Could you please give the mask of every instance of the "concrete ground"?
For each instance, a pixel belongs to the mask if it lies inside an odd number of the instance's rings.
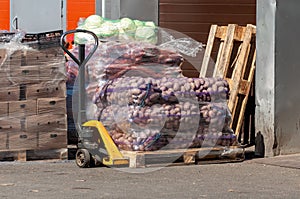
[[[255,159],[237,163],[215,164],[180,166],[172,166],[154,170],[146,169],[124,169],[120,170],[102,167],[83,169],[78,168],[74,161],[21,162],[4,162],[0,163],[0,198],[73,198],[117,198],[143,199],[152,198],[189,198],[193,199],[202,198],[289,198],[300,199],[300,155],[288,156],[264,159]]]

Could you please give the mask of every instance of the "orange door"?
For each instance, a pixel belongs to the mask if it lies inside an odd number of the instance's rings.
[[[67,30],[75,29],[77,26],[78,21],[80,17],[86,18],[91,15],[94,14],[95,14],[95,7],[96,3],[95,0],[68,0],[67,3]]]
[[[0,0],[0,30],[9,30],[10,25],[9,20],[10,22],[10,0]]]
[[[95,0],[66,0],[67,7],[66,11],[67,19],[67,25],[66,30],[74,29],[77,27],[77,23],[80,17],[84,17],[85,18],[89,16],[90,15],[95,14]],[[9,30],[10,28],[10,0],[0,0],[0,30]]]

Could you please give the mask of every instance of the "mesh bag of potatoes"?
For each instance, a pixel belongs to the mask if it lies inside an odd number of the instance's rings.
[[[230,127],[231,115],[228,110],[226,101],[230,92],[226,81],[219,78],[189,78],[185,77],[175,78],[174,77],[166,78],[121,77],[110,81],[106,87],[97,91],[94,96],[93,101],[97,108],[95,117],[103,123],[108,129],[113,139],[120,149],[129,150],[157,150],[162,148],[169,149],[182,149],[192,147],[213,146],[217,145],[224,146],[232,145],[236,139]]]

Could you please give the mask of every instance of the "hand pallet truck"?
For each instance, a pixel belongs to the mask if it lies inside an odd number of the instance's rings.
[[[85,66],[91,58],[97,49],[99,44],[98,37],[92,32],[87,30],[79,29],[71,30],[64,33],[63,34],[60,39],[60,45],[65,53],[70,56],[79,67],[78,79],[79,84],[78,97],[78,107],[77,120],[76,125],[78,133],[78,140],[76,156],[76,164],[81,168],[83,168],[100,165],[111,166],[129,166],[129,159],[123,157],[122,153],[119,150],[113,141],[111,137],[101,122],[96,120],[87,121],[86,116],[86,109],[85,70]],[[86,44],[78,44],[79,53],[78,58],[64,46],[65,36],[77,33],[84,33],[88,34],[92,36],[94,41],[94,47],[86,57],[85,54]]]

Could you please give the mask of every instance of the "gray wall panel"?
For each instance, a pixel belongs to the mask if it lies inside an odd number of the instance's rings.
[[[300,54],[300,41],[299,37],[300,33],[300,27],[298,26],[300,19],[300,15],[299,11],[300,5],[300,0],[277,0],[276,25],[276,59],[275,72],[276,76],[275,89],[275,106],[276,110],[275,123],[277,143],[276,154],[287,154],[300,152],[300,93],[298,89],[300,82],[300,64],[299,60]]]
[[[256,76],[256,111],[255,116],[256,132],[261,131],[264,137],[265,143],[265,156],[273,156],[274,154],[272,149],[274,142],[274,135],[275,131],[274,127],[275,113],[274,99],[275,91],[274,89],[275,85],[275,23],[276,0],[257,0],[257,53]]]

